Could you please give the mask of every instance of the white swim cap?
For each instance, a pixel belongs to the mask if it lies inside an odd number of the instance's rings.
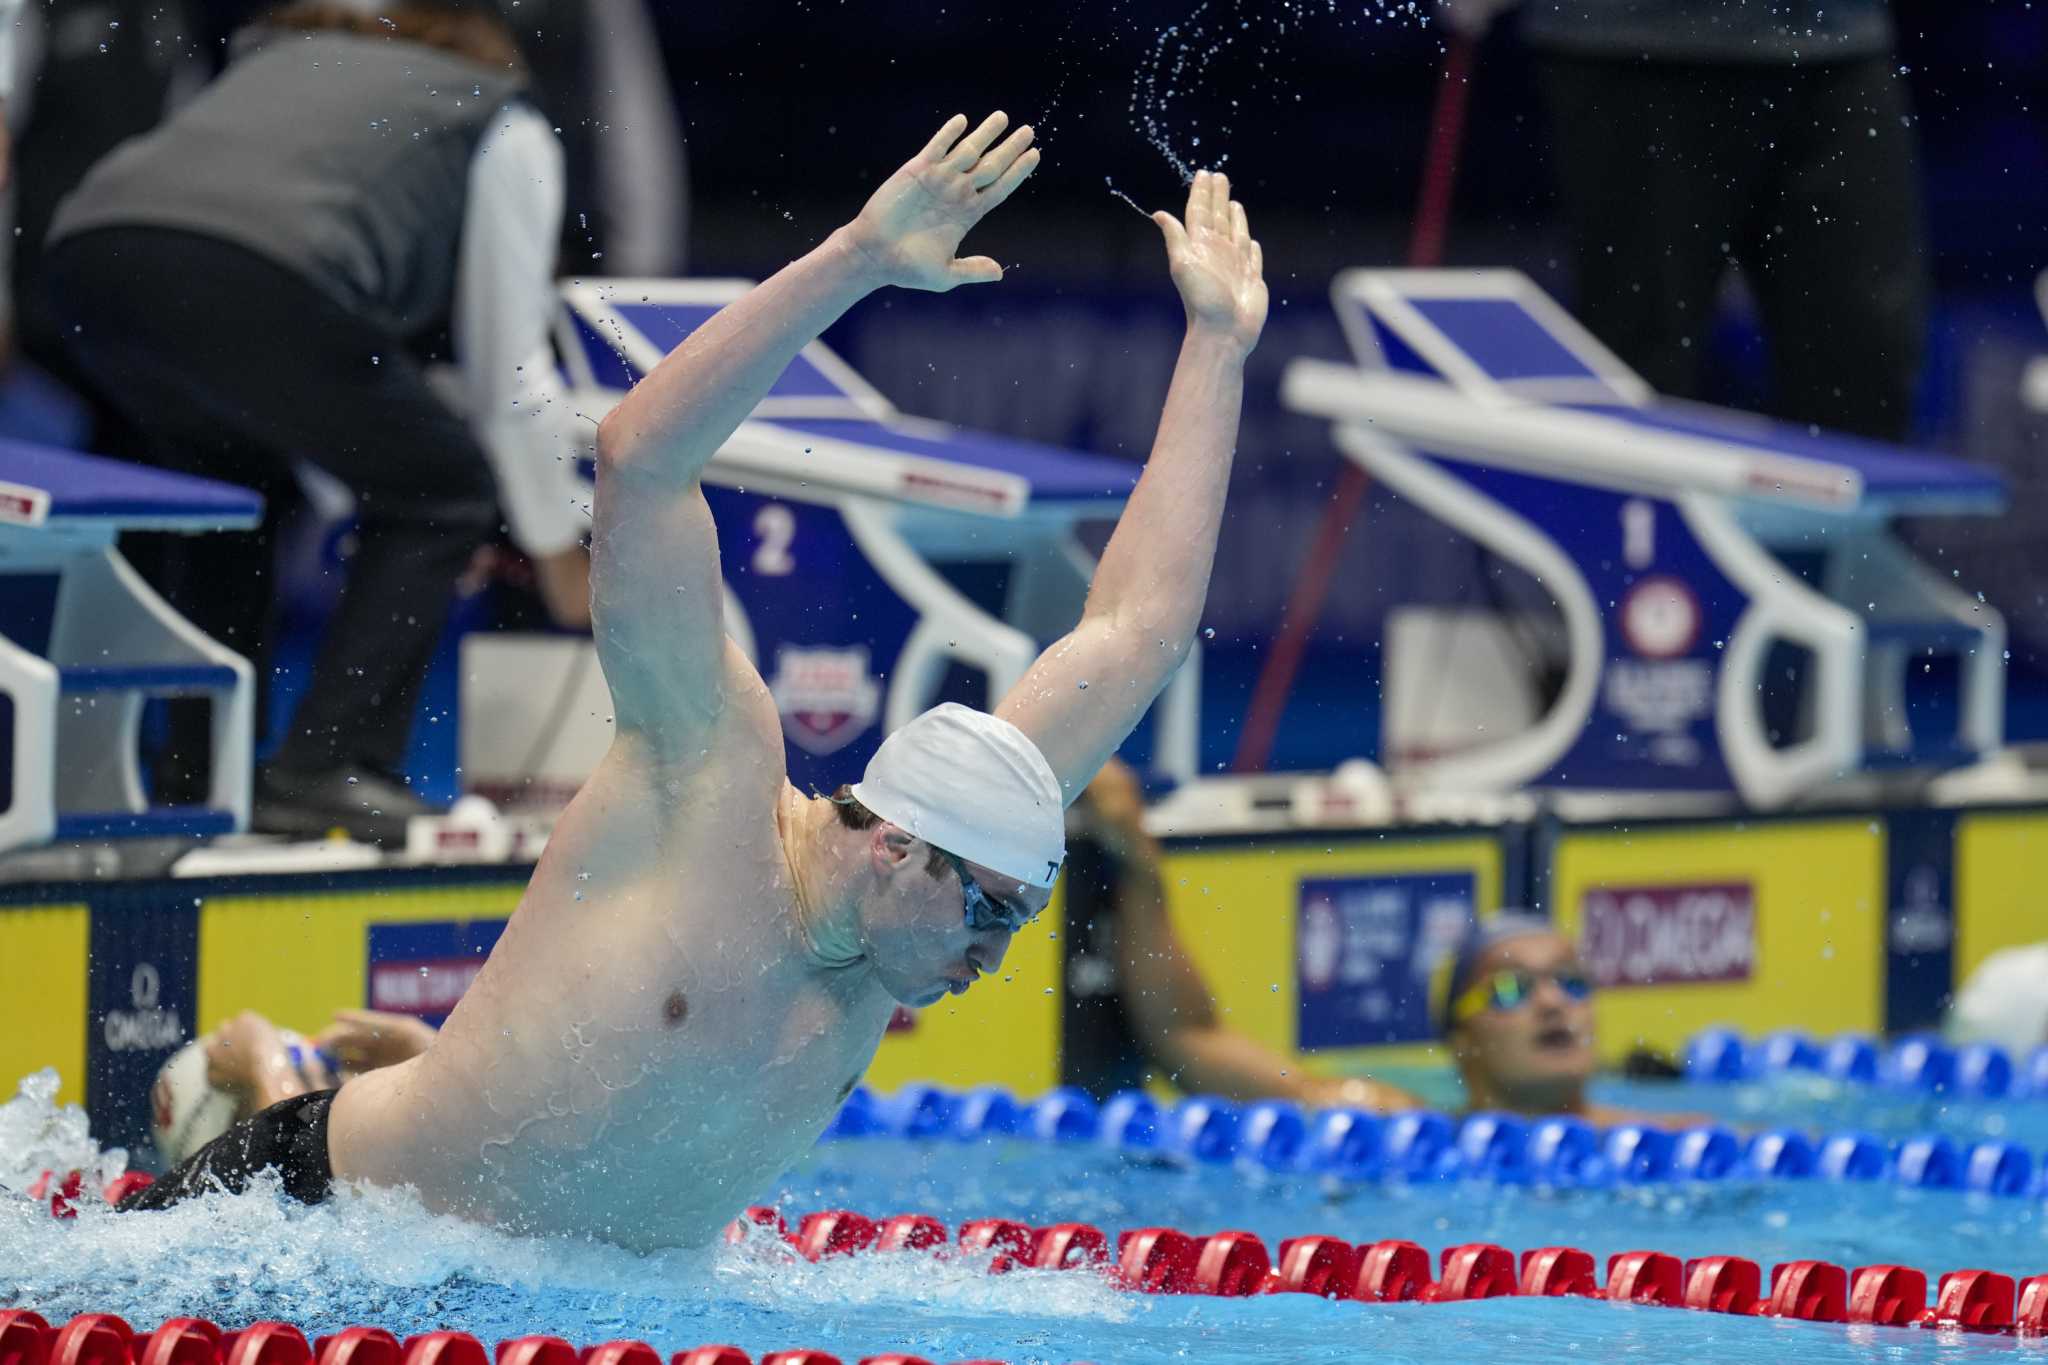
[[[922,714],[886,736],[850,793],[875,815],[960,858],[1037,887],[1050,889],[1056,879],[1065,854],[1065,804],[1054,772],[1033,742],[1009,721],[948,702]]]
[[[1980,964],[1954,996],[1945,1030],[1953,1043],[1992,1042],[2018,1054],[2048,1042],[2048,943],[2038,943],[1995,951]]]
[[[239,1106],[235,1096],[209,1084],[205,1037],[181,1046],[161,1067],[151,1090],[152,1133],[159,1152],[167,1166],[176,1166],[229,1129],[237,1121]],[[282,1027],[277,1031],[292,1061],[304,1078],[303,1057],[313,1049],[300,1034]]]
[[[151,1092],[152,1128],[157,1149],[167,1166],[176,1166],[201,1147],[227,1131],[235,1121],[237,1107],[233,1097],[208,1083],[204,1039],[190,1042],[175,1052],[160,1070]]]

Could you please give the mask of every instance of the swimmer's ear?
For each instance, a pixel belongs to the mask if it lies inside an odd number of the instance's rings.
[[[888,870],[908,860],[917,841],[915,837],[900,827],[884,822],[879,822],[872,828],[871,853],[879,869]]]

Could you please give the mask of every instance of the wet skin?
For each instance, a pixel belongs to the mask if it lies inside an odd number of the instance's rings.
[[[564,815],[504,936],[426,1055],[351,1082],[335,1105],[329,1142],[337,1176],[414,1187],[429,1207],[537,1233],[587,1232],[635,1249],[702,1242],[810,1147],[871,1057],[897,1004],[928,1005],[1000,966],[1010,936],[966,929],[957,878],[927,872],[922,843],[877,872],[875,847],[905,838],[890,827],[852,832],[783,781],[779,716],[752,669],[732,677],[731,724],[693,772],[655,765],[622,739]],[[791,845],[827,850],[828,870],[866,887],[853,961],[815,942],[802,913]],[[1040,906],[1048,894],[969,864],[990,894]]]
[[[616,714],[617,740],[556,827],[515,916],[428,1053],[344,1086],[332,1110],[329,1150],[338,1178],[414,1188],[429,1207],[524,1231],[597,1237],[634,1249],[701,1244],[808,1149],[873,1054],[896,1004],[927,1005],[1001,966],[1009,934],[965,925],[960,878],[928,870],[928,846],[884,821],[858,831],[788,785],[779,713],[759,674],[725,635],[717,534],[698,477],[796,353],[861,298],[884,286],[936,290],[1001,279],[995,260],[954,255],[964,233],[1019,185],[1037,162],[1028,127],[1009,134],[1000,112],[973,129],[957,116],[876,192],[856,220],[703,323],[624,397],[599,426],[592,556],[594,634]],[[1245,362],[1266,317],[1260,251],[1223,175],[1203,172],[1190,187],[1185,220],[1155,214],[1189,322],[1151,456],[1098,563],[1079,622],[1036,659],[995,710],[1035,746],[1070,801],[1129,733],[1193,647],[1234,455]],[[969,861],[967,871],[994,899],[1034,912],[1051,894]]]

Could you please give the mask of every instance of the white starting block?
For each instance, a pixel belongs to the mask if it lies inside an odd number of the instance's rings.
[[[141,530],[200,532],[254,527],[261,518],[261,498],[235,486],[0,438],[0,690],[9,711],[0,732],[9,751],[0,766],[9,786],[0,810],[0,852],[59,839],[153,836],[204,837],[248,827],[254,706],[252,668],[245,659],[200,632],[153,592],[114,547],[119,532]],[[137,744],[143,705],[149,697],[202,695],[212,702],[212,785],[205,806],[155,807],[146,799]]]
[[[1357,365],[1300,360],[1288,366],[1283,397],[1291,408],[1331,420],[1339,448],[1386,484],[1542,582],[1562,615],[1564,683],[1549,711],[1508,736],[1475,709],[1464,746],[1421,754],[1402,765],[1404,777],[1426,789],[1505,790],[1527,785],[1585,790],[1735,791],[1755,805],[1780,805],[1840,776],[1887,767],[1953,767],[1988,755],[2002,744],[2004,622],[1994,610],[1921,564],[1891,532],[1895,516],[2000,513],[2007,495],[1999,477],[1955,459],[1777,424],[1743,413],[1663,400],[1525,277],[1515,271],[1357,270],[1339,276],[1332,293]],[[1955,656],[1960,678],[1955,734],[1916,734],[1905,706],[1905,669],[1928,656]],[[1760,712],[1766,660],[1780,644],[1807,651],[1795,734],[1774,744]]]
[[[984,435],[903,415],[821,342],[806,347],[708,467],[704,488],[716,520],[725,575],[727,630],[760,670],[782,712],[792,783],[828,789],[857,778],[883,734],[930,706],[953,664],[977,671],[984,682],[977,704],[992,707],[1049,642],[1077,620],[1095,564],[1075,532],[1083,522],[1114,520],[1140,469],[1130,461]],[[602,677],[576,657],[588,645],[553,637],[474,637],[464,641],[462,724],[465,785],[509,808],[560,804],[610,741]],[[745,280],[608,280],[566,284],[557,345],[584,411],[596,417],[716,310],[749,288]],[[1169,686],[1153,713],[1153,766],[1182,780],[1197,766],[1199,658],[1194,656]],[[942,575],[938,566],[1002,566],[1008,573],[999,616],[981,609]]]

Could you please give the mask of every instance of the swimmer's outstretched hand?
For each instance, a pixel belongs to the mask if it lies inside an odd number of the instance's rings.
[[[896,172],[878,189],[848,229],[848,239],[873,265],[882,283],[942,293],[962,284],[997,282],[1003,277],[1000,265],[988,256],[954,257],[962,238],[980,219],[1007,199],[1039,163],[1039,152],[1031,146],[1034,131],[1025,125],[997,143],[1008,123],[1007,116],[998,110],[970,133],[964,114],[950,119],[920,152]]]
[[[1163,210],[1152,216],[1165,238],[1172,278],[1182,297],[1191,329],[1206,329],[1228,337],[1249,352],[1258,340],[1266,317],[1268,302],[1261,247],[1251,236],[1243,205],[1231,200],[1228,177],[1219,172],[1198,172],[1190,186],[1184,223]]]

